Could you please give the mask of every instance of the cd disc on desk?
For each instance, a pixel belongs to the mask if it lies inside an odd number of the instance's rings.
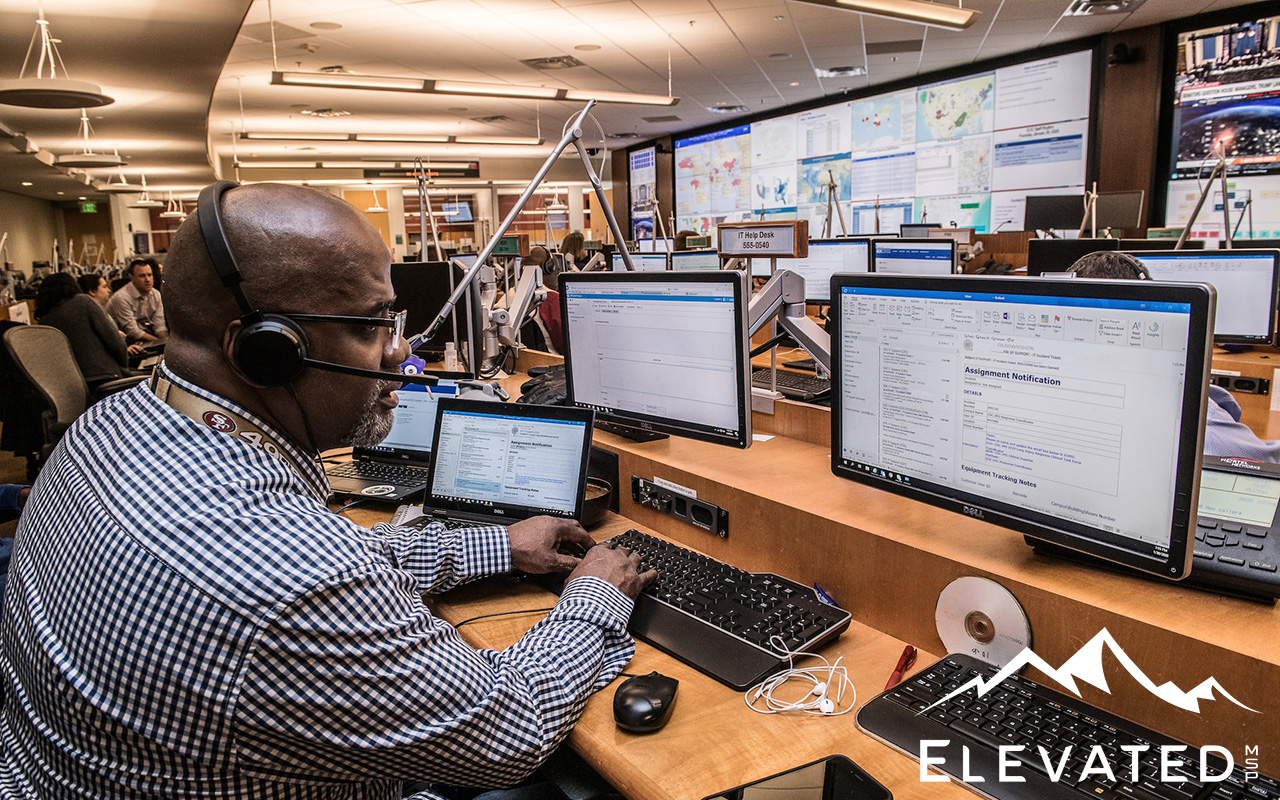
[[[938,633],[948,653],[967,653],[997,666],[1004,666],[1024,649],[1031,646],[1031,630],[1026,614],[1014,596],[1001,585],[987,578],[967,576],[956,579],[946,586],[940,594],[936,608],[935,619]]]

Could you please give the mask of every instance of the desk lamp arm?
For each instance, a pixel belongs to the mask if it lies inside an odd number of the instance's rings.
[[[749,338],[763,328],[768,322],[776,317],[781,327],[793,336],[803,349],[807,352],[829,373],[831,369],[831,348],[830,335],[806,315],[805,284],[803,277],[787,269],[777,271],[753,297],[748,308]]]

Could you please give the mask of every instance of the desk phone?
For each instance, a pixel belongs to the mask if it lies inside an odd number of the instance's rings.
[[[1205,456],[1202,465],[1193,565],[1187,582],[1217,591],[1223,591],[1273,603],[1280,592],[1280,466],[1242,458]]]

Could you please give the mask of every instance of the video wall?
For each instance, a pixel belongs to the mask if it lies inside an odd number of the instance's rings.
[[[1228,160],[1228,200],[1232,224],[1238,238],[1280,238],[1280,15],[1186,32],[1178,34],[1173,82],[1174,104],[1170,169],[1166,201],[1166,226],[1184,227],[1217,160],[1217,154],[1224,149]],[[1194,238],[1221,239],[1223,225],[1221,188],[1215,187],[1191,230]]]
[[[1093,51],[1084,50],[739,125],[675,141],[676,227],[710,235],[719,223],[764,219],[808,219],[811,237],[897,232],[900,224],[925,222],[976,228],[980,232],[1021,229],[1026,195],[1083,193],[1086,177],[1093,69]]]
[[[651,146],[629,152],[630,217],[632,229],[629,236],[636,240],[653,239],[655,235],[655,217],[654,212],[657,189],[656,160],[656,148]]]

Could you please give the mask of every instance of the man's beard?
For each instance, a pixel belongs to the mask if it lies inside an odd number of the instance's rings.
[[[381,406],[379,400],[389,387],[396,385],[396,381],[378,381],[374,386],[362,415],[347,433],[341,438],[341,446],[370,447],[381,443],[390,432],[394,419],[394,412]]]

